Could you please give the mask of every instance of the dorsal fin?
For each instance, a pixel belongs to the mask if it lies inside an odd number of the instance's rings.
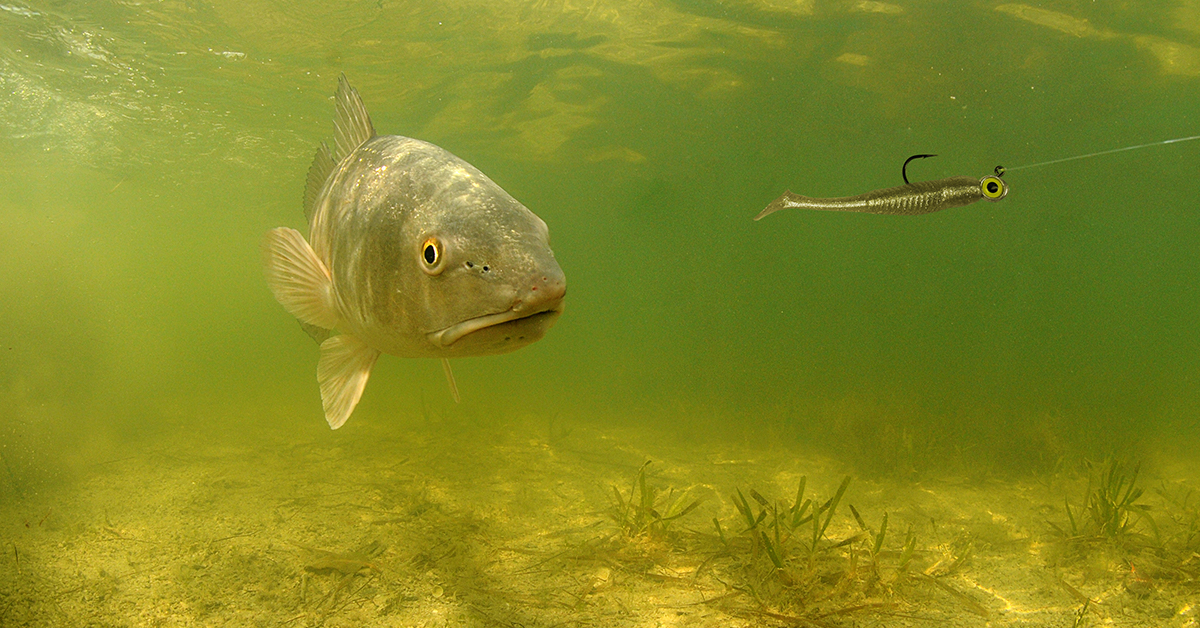
[[[328,145],[322,142],[308,172],[304,198],[304,210],[307,223],[311,229],[315,202],[326,181],[329,177],[336,165],[331,156]]]
[[[339,78],[335,101],[335,136],[333,150],[326,143],[322,143],[308,172],[304,201],[305,216],[310,226],[314,209],[314,204],[321,190],[338,163],[375,134],[369,115],[356,89],[350,86],[343,73]]]
[[[338,163],[365,142],[376,134],[369,116],[357,90],[350,86],[344,74],[339,76],[339,82],[335,100],[336,109],[335,124],[335,143],[332,157],[334,162]]]

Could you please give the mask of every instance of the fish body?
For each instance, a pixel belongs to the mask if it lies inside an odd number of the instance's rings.
[[[318,196],[311,224],[311,246],[330,271],[339,328],[383,352],[402,357],[464,357],[506,353],[540,339],[558,313],[565,281],[549,245],[546,224],[473,166],[431,143],[396,135],[372,137],[340,163]],[[506,314],[512,317],[462,335],[470,326],[456,327],[465,321],[492,314]],[[432,258],[425,258],[425,242],[433,248]]]
[[[322,146],[309,172],[306,202],[310,239],[287,227],[270,230],[264,244],[267,282],[277,300],[322,344],[318,375],[326,417],[332,428],[341,427],[357,402],[379,353],[408,357],[452,358],[507,353],[540,339],[562,313],[566,279],[549,245],[547,224],[476,168],[434,144],[398,135],[377,136],[360,98],[343,77],[338,81],[335,147]]]

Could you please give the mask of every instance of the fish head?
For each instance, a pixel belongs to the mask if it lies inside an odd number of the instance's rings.
[[[420,275],[420,327],[434,354],[445,358],[499,354],[512,351],[540,339],[561,315],[566,288],[565,276],[550,247],[548,228],[543,220],[497,187],[497,193],[450,204],[455,211],[422,213],[423,219],[413,221],[411,259]]]

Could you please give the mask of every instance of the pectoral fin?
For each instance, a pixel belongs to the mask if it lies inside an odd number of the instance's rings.
[[[332,279],[329,272],[300,233],[293,229],[281,227],[268,231],[263,244],[264,261],[268,286],[278,302],[290,313],[304,323],[326,329],[337,328],[338,319],[333,303]]]
[[[337,429],[345,423],[360,399],[372,368],[381,353],[353,336],[343,334],[326,339],[321,345],[318,367],[318,380],[326,419],[332,429]]]

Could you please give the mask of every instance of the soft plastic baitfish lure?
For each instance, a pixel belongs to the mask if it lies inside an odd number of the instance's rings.
[[[776,211],[789,208],[899,215],[918,215],[966,205],[982,200],[997,201],[1005,197],[1009,188],[1002,179],[1004,169],[998,165],[994,174],[979,178],[963,176],[913,183],[907,181],[906,166],[914,159],[936,156],[923,154],[912,156],[905,161],[902,171],[905,185],[877,190],[854,196],[829,198],[815,198],[794,194],[788,191],[775,200],[753,219],[758,220]]]

